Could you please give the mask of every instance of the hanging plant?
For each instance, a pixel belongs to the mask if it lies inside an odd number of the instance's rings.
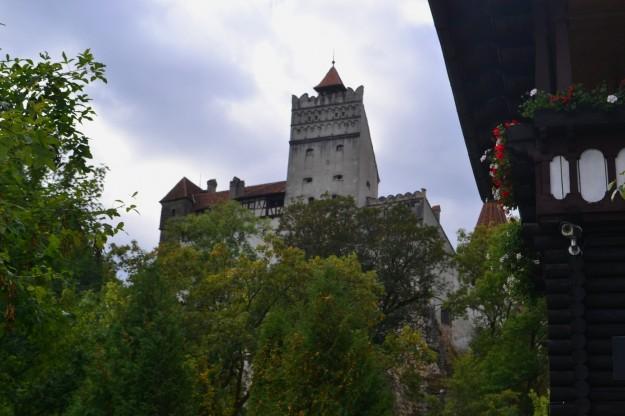
[[[537,111],[542,110],[564,111],[569,112],[581,109],[587,109],[603,111],[610,111],[620,107],[625,107],[625,78],[616,91],[609,91],[606,83],[603,83],[599,86],[591,90],[585,89],[583,85],[579,84],[570,86],[566,91],[553,94],[534,88],[527,94],[527,98],[519,107],[522,116],[528,118],[533,119]]]
[[[492,136],[494,143],[493,148],[485,151],[481,159],[483,163],[489,161],[489,173],[492,183],[492,195],[494,200],[504,207],[507,211],[516,208],[511,181],[511,165],[507,149],[507,129],[520,123],[515,120],[511,120],[500,124],[492,130]]]

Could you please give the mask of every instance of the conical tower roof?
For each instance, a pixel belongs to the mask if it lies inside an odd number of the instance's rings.
[[[343,83],[336,69],[334,63],[320,83],[316,86],[314,88],[317,92],[321,94],[337,92],[346,91],[346,88]]]
[[[507,223],[506,215],[501,205],[494,201],[488,201],[484,203],[477,222],[476,227],[481,226],[495,226]]]

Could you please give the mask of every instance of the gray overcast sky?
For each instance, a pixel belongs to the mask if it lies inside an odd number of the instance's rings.
[[[107,65],[108,84],[89,88],[99,117],[85,129],[91,137],[96,159],[112,168],[106,181],[105,204],[120,198],[126,200],[136,190],[140,214],[124,217],[128,232],[117,241],[138,240],[143,247],[150,248],[158,242],[159,201],[183,175],[197,183],[215,177],[223,190],[234,175],[252,184],[286,179],[291,96],[311,93],[330,66],[333,49],[336,54],[336,67],[347,87],[365,86],[365,104],[381,179],[380,196],[427,188],[429,203],[442,205],[442,224],[453,242],[457,228],[473,228],[481,205],[463,141],[439,45],[426,0],[118,0],[96,1],[74,0],[5,1],[0,7],[0,46],[3,53],[30,58],[45,50],[58,59],[62,50],[73,55],[89,47],[98,59]]]

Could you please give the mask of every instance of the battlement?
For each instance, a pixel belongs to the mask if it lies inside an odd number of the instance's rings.
[[[393,203],[402,203],[412,201],[421,200],[426,198],[426,190],[422,189],[421,191],[409,192],[405,193],[401,193],[394,195],[382,196],[378,198],[367,198],[367,206],[378,206]]]
[[[364,86],[360,85],[356,90],[347,87],[346,91],[341,91],[329,94],[320,94],[316,96],[310,96],[306,93],[299,97],[292,95],[292,109],[293,111],[297,110],[329,105],[357,102],[363,103]]]

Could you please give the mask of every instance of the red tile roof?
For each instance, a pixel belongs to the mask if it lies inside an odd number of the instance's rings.
[[[185,177],[183,177],[167,194],[160,202],[172,201],[178,199],[187,198],[196,193],[202,192],[202,189],[198,186]]]
[[[332,66],[320,83],[313,88],[319,93],[328,92],[341,91],[345,91],[346,89],[335,67]]]
[[[229,190],[214,192],[208,192],[198,187],[186,178],[182,178],[174,187],[160,202],[165,202],[183,198],[188,198],[192,200],[193,205],[192,209],[195,211],[200,211],[218,203],[224,202],[230,199],[230,194]],[[277,182],[254,185],[245,187],[243,195],[236,199],[250,198],[286,192],[286,181]]]
[[[495,226],[505,224],[507,220],[505,213],[502,207],[497,203],[493,201],[488,201],[484,203],[477,222],[476,226]]]

